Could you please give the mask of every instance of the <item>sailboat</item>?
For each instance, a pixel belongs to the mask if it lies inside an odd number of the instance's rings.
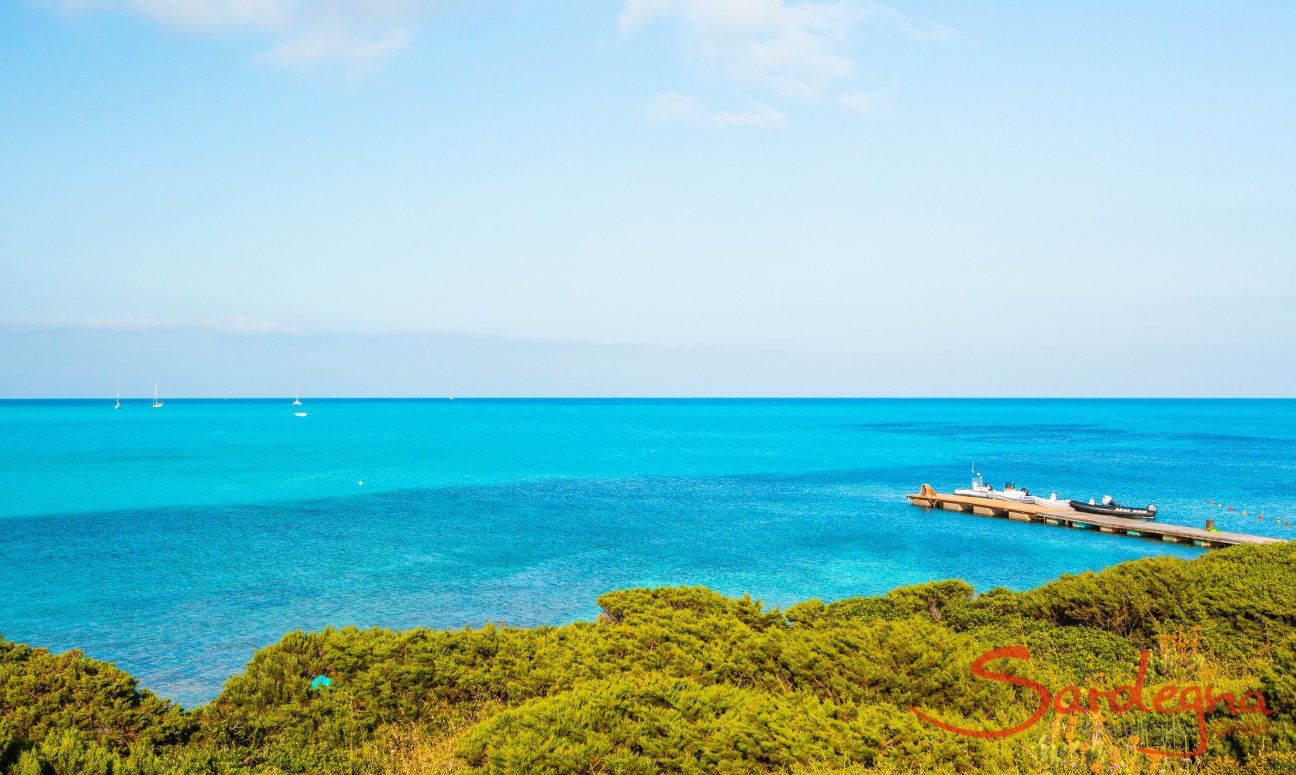
[[[114,409],[118,410],[121,408],[120,395],[119,385],[116,390],[115,404]]]
[[[303,406],[300,397],[300,388],[298,385],[296,392],[295,399],[292,406],[297,407]],[[304,410],[299,410],[294,412],[294,416],[299,417],[307,417],[308,413]]]
[[[165,404],[158,399],[158,384],[155,380],[155,388],[153,401],[152,408],[162,408]]]

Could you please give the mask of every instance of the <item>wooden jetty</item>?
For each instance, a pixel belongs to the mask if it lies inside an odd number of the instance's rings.
[[[1144,538],[1170,543],[1182,543],[1210,549],[1225,548],[1229,546],[1280,543],[1281,539],[1254,535],[1201,529],[1149,520],[1134,519],[1086,513],[1037,504],[971,496],[937,493],[929,484],[923,484],[918,493],[906,495],[912,505],[1003,518],[1024,522],[1035,522],[1050,525]]]

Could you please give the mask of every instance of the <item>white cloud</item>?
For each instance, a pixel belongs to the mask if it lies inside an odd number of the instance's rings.
[[[626,0],[617,25],[624,36],[653,25],[673,26],[688,56],[698,62],[713,80],[727,81],[744,89],[764,90],[774,98],[813,99],[851,79],[857,72],[858,31],[867,24],[884,24],[914,38],[935,39],[951,36],[949,28],[913,21],[894,8],[853,0]],[[853,110],[884,108],[887,96],[868,101],[861,92],[842,97],[842,105]],[[781,116],[776,107],[765,106]]]
[[[411,40],[411,31],[404,29],[395,29],[375,37],[363,37],[333,29],[319,29],[283,40],[262,53],[258,59],[282,66],[302,68],[329,61],[340,63],[360,72],[367,70],[405,49]]]
[[[67,328],[81,328],[120,331],[141,331],[154,330],[171,327],[167,324],[158,320],[135,318],[91,318],[78,321],[53,321],[48,327]]]
[[[864,114],[884,113],[892,107],[892,99],[889,92],[879,91],[877,92],[865,92],[845,93],[838,96],[843,107],[853,112]]]
[[[703,126],[726,127],[747,127],[781,125],[787,122],[785,116],[769,104],[748,98],[746,108],[736,111],[723,111],[711,110],[701,99],[675,94],[664,94],[657,97],[649,107],[649,117],[656,121],[668,123],[685,123]]]
[[[142,318],[89,318],[15,321],[12,325],[25,329],[88,330],[127,332],[202,330],[245,336],[282,335],[299,333],[299,328],[243,315],[230,315],[189,321]]]
[[[255,336],[273,334],[296,334],[300,331],[295,327],[258,319],[242,315],[231,315],[229,316],[203,319],[197,322],[198,327],[210,330],[241,335]]]
[[[266,29],[280,28],[287,25],[293,15],[293,2],[282,0],[118,0],[117,4],[127,9],[144,14],[166,24],[198,29],[211,28],[252,27]],[[115,4],[110,0],[73,0],[82,6]]]
[[[231,0],[53,0],[66,10],[75,11],[115,8],[150,18],[162,25],[197,32],[243,32],[265,38],[269,46],[256,57],[261,61],[296,68],[333,64],[361,74],[407,48],[417,22],[441,0]]]
[[[619,19],[620,32],[628,34],[653,23],[675,23],[691,52],[722,73],[745,84],[771,87],[783,95],[814,96],[831,82],[851,74],[857,65],[849,55],[849,31],[868,16],[860,6],[847,2],[808,2],[790,5],[782,0],[628,0]]]

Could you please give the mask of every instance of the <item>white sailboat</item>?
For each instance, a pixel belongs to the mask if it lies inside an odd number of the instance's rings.
[[[303,406],[300,397],[300,388],[298,385],[296,392],[295,398],[292,406],[297,407]],[[299,417],[307,417],[308,413],[304,410],[298,410],[294,412],[294,416]]]
[[[121,408],[120,395],[120,390],[118,385],[116,391],[115,404],[114,409],[118,410]]]
[[[158,384],[155,380],[155,388],[152,406],[152,408],[160,408],[164,407],[164,403],[158,399]]]

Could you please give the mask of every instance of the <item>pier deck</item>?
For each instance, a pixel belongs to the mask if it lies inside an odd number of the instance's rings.
[[[1126,535],[1171,543],[1182,543],[1212,549],[1241,545],[1280,543],[1281,539],[1233,532],[1213,531],[1161,522],[1084,513],[1069,509],[1061,510],[1056,507],[971,496],[938,493],[925,483],[918,493],[906,495],[913,505],[1011,519],[1016,521],[1035,522],[1078,529],[1087,529],[1099,532]]]

